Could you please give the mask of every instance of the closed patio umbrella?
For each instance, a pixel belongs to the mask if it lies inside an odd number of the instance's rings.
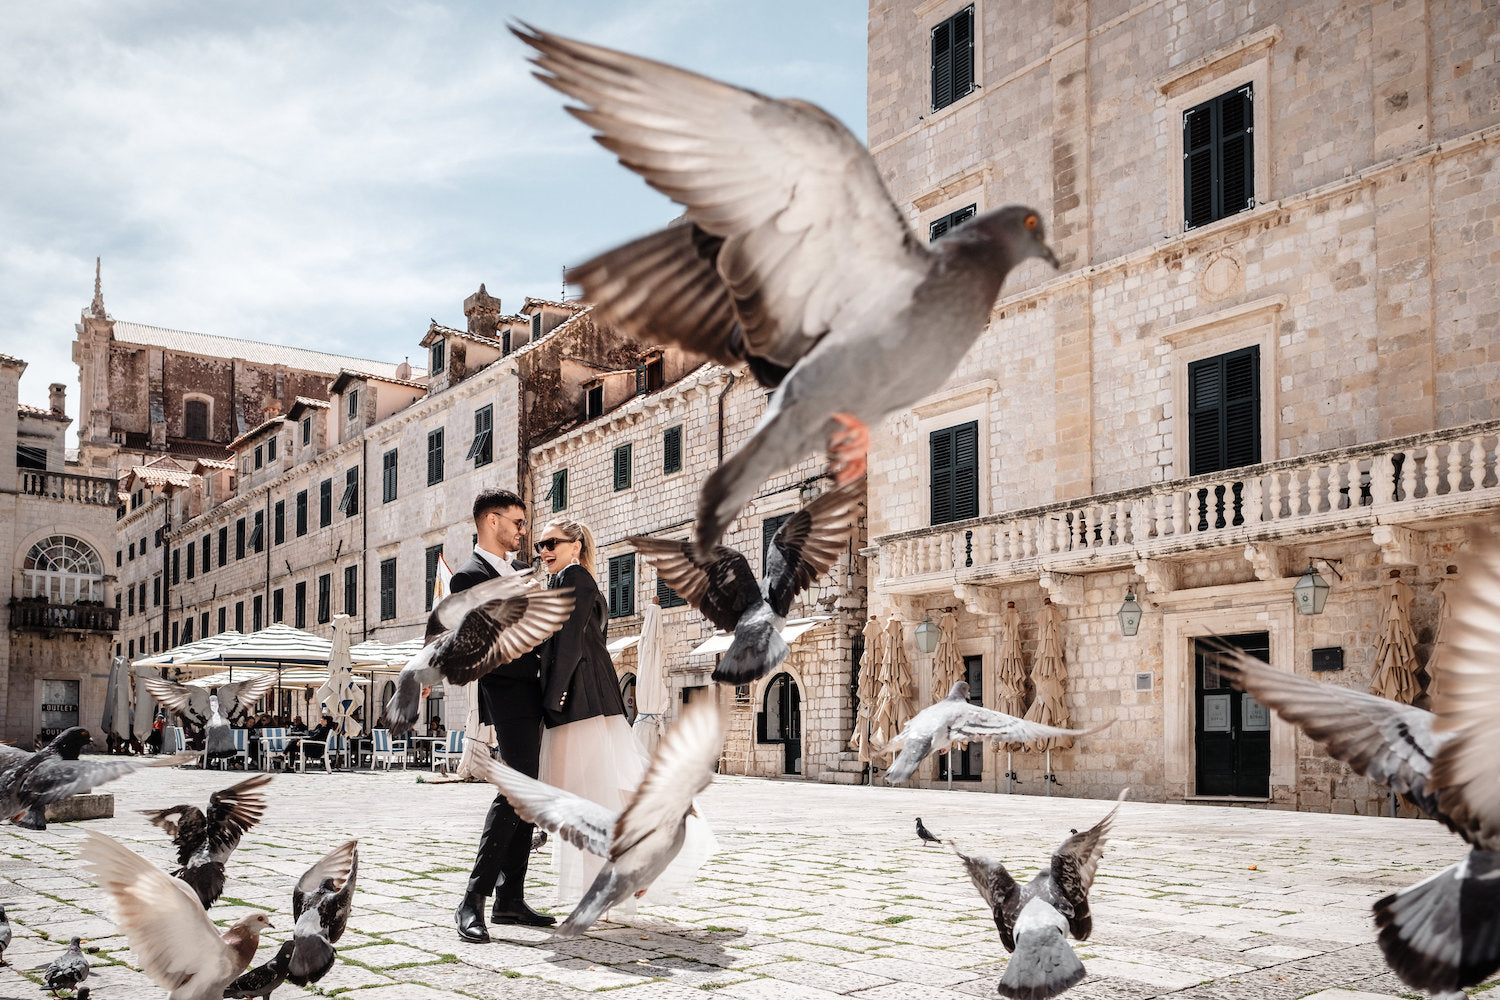
[[[891,649],[891,626],[894,625],[899,633],[899,623],[893,618],[885,625],[880,627],[879,655],[876,661],[876,696],[871,715],[871,731],[872,749],[878,749],[893,739],[900,728],[897,724],[899,692],[894,675],[894,659]]]
[[[890,674],[896,693],[893,718],[894,732],[898,732],[917,712],[917,688],[913,668],[905,649],[904,636],[904,626],[894,615],[887,625],[886,634],[887,641],[886,654],[890,662]]]
[[[333,624],[334,634],[327,663],[327,679],[317,693],[327,712],[331,714],[340,734],[347,738],[359,737],[364,728],[352,715],[358,700],[352,669],[349,632],[351,620],[347,614],[334,615]]]
[[[1400,570],[1391,570],[1390,578],[1382,587],[1382,610],[1381,630],[1376,652],[1375,667],[1370,690],[1378,696],[1406,704],[1413,704],[1422,691],[1417,674],[1419,667],[1415,650],[1415,638],[1410,622],[1410,607],[1413,595],[1411,588],[1400,579]]]
[[[996,710],[1019,718],[1026,713],[1025,689],[1026,677],[1021,640],[1021,618],[1014,601],[1009,601],[1000,617],[1000,633],[998,661],[996,671],[997,702]],[[1011,756],[1014,750],[1021,748],[1023,744],[1007,743],[1003,745],[1007,755],[1007,793],[1015,777]]]
[[[665,681],[665,654],[663,628],[663,613],[659,605],[654,602],[645,606],[640,638],[636,645],[637,655],[636,699],[637,713],[633,728],[637,740],[648,754],[653,754],[663,732],[669,699]]]
[[[939,637],[933,661],[933,679],[931,695],[933,701],[946,696],[954,683],[966,680],[966,670],[958,645],[956,614],[947,610],[938,623]]]
[[[1067,674],[1062,636],[1062,612],[1048,598],[1038,617],[1038,646],[1031,676],[1035,687],[1035,698],[1024,716],[1027,720],[1050,726],[1064,727],[1069,723],[1065,699]],[[1051,764],[1051,753],[1054,747],[1071,746],[1071,739],[1044,739],[1030,745],[1032,749],[1040,749],[1046,752],[1046,767],[1045,778],[1047,795],[1056,780]]]
[[[856,751],[861,762],[869,763],[872,758],[871,726],[878,693],[879,662],[882,655],[883,630],[876,617],[872,614],[862,630],[864,643],[859,665],[857,692],[858,703],[854,728],[849,741],[849,749]]]
[[[100,725],[101,732],[126,740],[131,738],[131,719],[130,698],[132,682],[130,664],[123,655],[113,657],[108,677],[104,709]]]

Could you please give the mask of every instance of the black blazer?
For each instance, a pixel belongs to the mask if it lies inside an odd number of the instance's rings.
[[[479,679],[480,720],[483,724],[496,726],[506,721],[537,721],[540,717],[541,674],[547,642],[512,661],[501,664]],[[450,583],[450,592],[456,593],[500,575],[487,560],[476,554],[454,573]],[[518,570],[530,569],[530,564],[514,560],[512,564]],[[435,620],[429,619],[429,639]]]
[[[543,706],[546,726],[551,727],[599,716],[626,715],[622,696],[605,640],[605,625],[608,615],[608,606],[592,575],[580,565],[575,564],[566,568],[554,581],[553,587],[572,587],[575,599],[574,609],[567,623],[545,644],[544,691]]]

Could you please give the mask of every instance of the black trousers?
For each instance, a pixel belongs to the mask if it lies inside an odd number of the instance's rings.
[[[487,813],[467,891],[487,896],[495,895],[500,902],[520,901],[523,897],[534,825],[523,822],[503,795],[497,795]],[[506,709],[492,716],[501,758],[506,764],[531,777],[537,777],[542,732],[540,687],[534,683],[513,682],[505,684],[506,692],[493,691],[489,704]]]

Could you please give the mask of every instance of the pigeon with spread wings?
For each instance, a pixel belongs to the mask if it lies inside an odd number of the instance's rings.
[[[257,775],[211,794],[207,813],[188,803],[157,810],[140,810],[153,824],[164,830],[176,846],[179,869],[172,875],[192,886],[206,910],[223,893],[225,865],[246,831],[258,823],[266,807],[266,798],[257,791],[271,780],[271,775]]]
[[[626,540],[655,566],[661,579],[721,629],[734,632],[734,639],[713,672],[714,681],[743,685],[764,676],[785,659],[790,650],[780,634],[797,594],[823,576],[844,551],[864,495],[864,477],[822,494],[794,513],[776,532],[767,550],[764,578],[757,583],[744,553],[718,545],[705,560],[696,557],[693,543],[636,536]]]
[[[888,192],[866,147],[830,114],[804,101],[774,99],[672,66],[522,26],[512,30],[533,49],[538,78],[579,103],[567,110],[595,130],[595,138],[653,187],[684,206],[684,221],[600,255],[568,273],[600,316],[645,343],[671,342],[725,364],[745,362],[762,385],[778,388],[753,435],[707,479],[699,498],[695,546],[706,560],[727,526],[764,480],[831,442],[839,484],[863,474],[869,425],[930,395],[944,384],[985,327],[1004,279],[1013,267],[1034,256],[1057,267],[1036,211],[1013,204],[977,216],[930,246],[916,238]]]
[[[922,760],[934,751],[945,752],[955,741],[985,739],[1007,742],[1029,743],[1040,740],[1085,735],[1099,731],[1103,726],[1082,730],[1067,729],[1045,725],[968,703],[970,686],[960,680],[953,685],[947,697],[915,715],[896,736],[879,750],[882,754],[898,746],[901,750],[884,777],[888,784],[895,785],[908,779]]]
[[[1040,1000],[1060,994],[1083,979],[1086,970],[1067,942],[1069,932],[1076,940],[1087,940],[1092,931],[1092,916],[1088,897],[1110,826],[1120,807],[1119,803],[1093,827],[1070,836],[1052,856],[1051,862],[1022,887],[1000,862],[981,856],[966,854],[950,839],[944,840],[962,861],[974,886],[990,908],[1002,945],[1012,954],[998,987],[1000,995],[1017,1000]],[[1128,788],[1119,795],[1119,802],[1127,798]]]
[[[356,884],[358,862],[357,841],[351,840],[330,851],[303,874],[293,892],[293,950],[288,960],[287,980],[296,985],[304,986],[319,980],[331,969],[335,958],[334,947],[346,928]]]
[[[183,754],[150,760],[138,758],[79,759],[79,750],[89,742],[89,732],[79,727],[71,727],[58,735],[43,749],[34,753],[0,773],[0,818],[9,818],[18,826],[37,830],[46,829],[45,807],[49,804],[117,779],[144,767],[175,766],[196,758],[196,754]]]
[[[607,861],[577,907],[557,929],[556,937],[574,937],[583,933],[609,909],[631,896],[643,894],[681,851],[694,798],[709,786],[723,745],[724,733],[720,711],[712,697],[700,697],[689,704],[663,738],[630,804],[618,815],[605,807],[526,776],[505,765],[482,756],[475,760],[482,775],[500,789],[522,818]]]
[[[427,625],[427,643],[398,675],[395,692],[384,708],[384,718],[393,738],[400,738],[412,731],[421,716],[422,691],[444,680],[458,686],[478,680],[497,666],[510,661],[535,648],[566,623],[574,607],[572,588],[543,589],[532,577],[530,569],[517,574],[496,577],[444,598],[434,609]]]
[[[144,683],[148,691],[167,708],[204,731],[205,753],[210,760],[233,756],[238,752],[234,743],[232,729],[243,727],[253,706],[276,687],[277,677],[275,673],[261,673],[247,680],[221,684],[211,695],[205,687],[157,678],[146,678]]]
[[[1330,755],[1409,798],[1422,810],[1460,835],[1471,848],[1462,860],[1423,881],[1377,900],[1373,907],[1379,942],[1391,969],[1408,985],[1438,995],[1456,997],[1500,968],[1500,785],[1494,774],[1500,755],[1500,578],[1500,538],[1492,532],[1474,536],[1455,588],[1449,591],[1451,617],[1444,630],[1443,678],[1431,712],[1281,670],[1236,650],[1220,650],[1221,667],[1234,683],[1326,747]]]

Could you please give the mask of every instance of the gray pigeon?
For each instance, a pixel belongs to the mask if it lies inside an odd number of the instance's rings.
[[[4,953],[12,941],[12,930],[3,904],[0,904],[0,966],[7,964],[4,959]]]
[[[272,992],[287,980],[290,960],[296,945],[294,940],[283,941],[277,952],[269,962],[245,972],[231,983],[225,990],[224,997],[228,1000],[255,1000],[268,1000]]]
[[[159,810],[140,810],[153,824],[164,830],[176,846],[179,869],[172,874],[192,886],[206,910],[223,893],[225,865],[246,831],[258,823],[266,807],[266,799],[257,791],[271,780],[271,775],[256,775],[212,794],[207,814],[190,804],[179,805]]]
[[[982,739],[1026,743],[1047,739],[1085,735],[1098,731],[1108,724],[1084,730],[1052,727],[968,703],[970,686],[960,680],[953,685],[947,697],[914,716],[897,735],[878,751],[884,753],[897,746],[902,747],[899,754],[888,770],[884,780],[893,786],[908,779],[921,761],[934,751],[944,751],[955,742]]]
[[[126,936],[141,970],[168,993],[168,1000],[222,1000],[225,988],[246,969],[257,949],[261,932],[273,926],[264,911],[250,911],[221,933],[211,921],[191,887],[159,870],[153,864],[105,834],[89,831],[79,856],[115,905],[117,927]]]
[[[150,678],[145,681],[146,689],[168,709],[204,730],[205,755],[210,760],[234,756],[238,752],[234,745],[232,729],[243,727],[253,706],[276,687],[277,674],[263,673],[248,680],[220,685],[212,695],[202,686],[184,684],[160,678]]]
[[[1474,538],[1456,585],[1449,593],[1452,617],[1444,627],[1440,685],[1431,712],[1279,670],[1236,650],[1221,650],[1221,666],[1227,676],[1260,702],[1325,746],[1330,755],[1411,799],[1419,808],[1460,835],[1471,847],[1464,859],[1421,882],[1379,899],[1373,906],[1379,944],[1391,969],[1409,986],[1437,995],[1456,996],[1500,969],[1500,785],[1494,774],[1500,755],[1500,610],[1500,538],[1491,532]]]
[[[90,975],[90,966],[81,949],[81,937],[73,936],[67,950],[47,967],[44,973],[44,984],[47,991],[55,996],[60,990],[76,990]]]
[[[689,704],[663,738],[630,804],[620,815],[599,804],[538,781],[483,755],[476,760],[482,775],[505,795],[522,819],[559,836],[575,846],[608,860],[578,905],[554,933],[559,939],[579,936],[609,909],[631,896],[644,893],[678,854],[685,842],[687,817],[693,810],[693,799],[709,785],[723,746],[724,734],[719,708],[712,697],[700,697]]]
[[[625,540],[657,568],[660,578],[722,630],[734,632],[734,639],[712,675],[714,681],[742,685],[763,677],[786,658],[790,649],[779,634],[797,594],[823,576],[836,561],[853,529],[865,488],[864,477],[821,495],[793,514],[776,532],[766,553],[765,579],[757,583],[746,556],[736,550],[718,545],[706,560],[696,558],[693,543],[634,535]]]
[[[333,946],[343,934],[350,914],[357,878],[357,840],[351,840],[330,851],[303,874],[293,892],[293,913],[295,922],[292,941],[294,948],[288,960],[287,979],[295,985],[304,986],[319,980],[332,968],[336,953]]]
[[[567,109],[596,131],[596,139],[651,186],[684,206],[684,221],[605,253],[569,272],[601,317],[643,343],[671,342],[726,365],[745,361],[762,386],[779,387],[753,436],[708,478],[699,498],[696,543],[705,558],[737,513],[765,479],[831,441],[841,485],[863,473],[869,425],[940,389],[985,327],[1004,279],[1011,269],[1032,256],[1057,266],[1036,211],[1012,204],[977,216],[929,247],[916,238],[885,187],[865,145],[825,111],[801,100],[777,100],[671,66],[522,26],[511,30],[534,49],[538,78],[581,104]]]
[[[1050,866],[1039,871],[1026,886],[1019,885],[1000,862],[961,851],[951,839],[944,840],[963,862],[972,882],[992,912],[1002,945],[1012,954],[998,987],[999,995],[1017,1000],[1045,1000],[1070,988],[1083,978],[1086,970],[1067,942],[1068,933],[1081,942],[1091,936],[1092,920],[1088,896],[1111,823],[1119,808],[1118,803],[1105,817],[1088,830],[1071,835],[1052,856]],[[1119,795],[1119,802],[1127,798],[1128,788]]]
[[[29,829],[40,830],[46,828],[45,808],[48,804],[116,779],[144,767],[174,766],[192,759],[194,755],[181,755],[153,760],[112,758],[105,760],[79,760],[79,750],[90,741],[88,731],[79,727],[71,727],[58,735],[43,749],[27,756],[0,773],[0,819],[9,818],[17,825]]]
[[[497,577],[443,598],[433,610],[427,625],[426,644],[398,675],[395,692],[384,707],[384,719],[393,738],[401,738],[411,732],[421,716],[422,690],[445,680],[454,685],[467,684],[536,647],[557,631],[567,620],[575,604],[571,588],[542,589],[533,581],[531,569],[516,574]]]

